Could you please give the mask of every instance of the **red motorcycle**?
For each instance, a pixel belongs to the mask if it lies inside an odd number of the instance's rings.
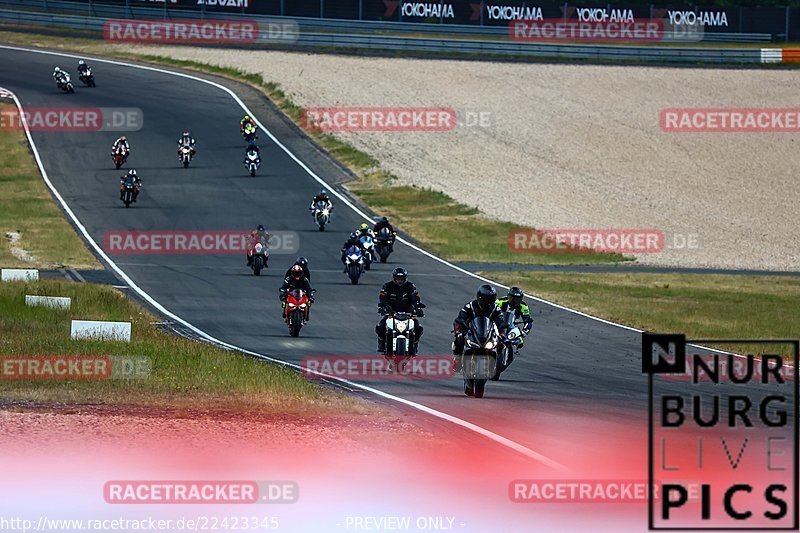
[[[126,162],[128,154],[127,149],[123,146],[119,146],[116,150],[112,156],[116,169],[120,169],[122,165]]]
[[[299,288],[288,293],[286,297],[284,317],[290,333],[291,337],[298,337],[300,330],[305,323],[308,317],[309,307],[309,301],[307,293]]]

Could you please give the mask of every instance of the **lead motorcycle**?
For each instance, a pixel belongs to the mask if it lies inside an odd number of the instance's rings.
[[[121,144],[115,151],[112,155],[112,158],[114,162],[116,169],[120,169],[123,164],[126,163],[128,155],[128,150]]]
[[[497,349],[501,341],[501,337],[496,325],[487,317],[476,316],[471,322],[463,338],[464,346],[463,355],[456,357],[464,379],[464,391],[466,395],[481,399],[484,395],[486,382],[495,375],[497,367]]]
[[[57,87],[66,93],[74,93],[75,91],[69,74],[63,71],[62,70],[62,75],[58,77],[56,81],[57,83]]]
[[[361,275],[365,269],[363,256],[360,248],[353,244],[347,251],[345,257],[345,270],[353,285],[357,284]]]
[[[261,271],[266,268],[268,268],[268,263],[269,255],[267,243],[262,240],[255,239],[249,254],[253,257],[250,266],[255,276],[260,276]]]
[[[320,231],[324,231],[326,225],[330,222],[331,216],[331,211],[328,203],[322,200],[320,200],[315,203],[314,208],[312,213],[315,222],[318,226]]]
[[[379,230],[375,237],[375,251],[379,257],[381,263],[386,263],[389,256],[393,252],[394,233],[388,228],[384,227]]]
[[[412,357],[416,355],[416,345],[415,330],[417,318],[425,315],[422,309],[427,307],[423,304],[418,304],[413,312],[395,312],[389,307],[379,309],[379,313],[386,316],[386,341],[384,354],[387,361],[397,369],[402,370],[406,362]]]
[[[187,146],[182,146],[179,150],[179,156],[180,160],[185,168],[189,168],[188,167],[193,158],[191,147]]]
[[[286,297],[284,317],[290,333],[291,337],[298,337],[302,327],[306,322],[308,317],[309,305],[310,305],[308,295],[301,289],[296,289],[287,293]]]

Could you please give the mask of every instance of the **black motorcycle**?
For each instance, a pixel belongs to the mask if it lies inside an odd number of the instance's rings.
[[[89,87],[96,87],[95,79],[90,67],[88,67],[84,70],[79,72],[79,78],[81,82],[85,85]]]
[[[464,380],[464,391],[466,395],[481,399],[484,395],[486,382],[495,375],[497,367],[497,349],[501,340],[500,334],[496,325],[487,317],[478,316],[472,320],[463,338],[464,348],[463,355],[457,356]]]
[[[388,228],[381,228],[375,237],[375,251],[376,251],[381,263],[386,263],[389,256],[393,252],[394,233]]]
[[[135,201],[136,195],[136,189],[137,187],[135,183],[131,181],[127,181],[122,185],[123,191],[122,196],[122,200],[124,203],[126,208],[129,208],[131,204]]]

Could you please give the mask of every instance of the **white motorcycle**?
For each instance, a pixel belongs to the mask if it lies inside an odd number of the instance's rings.
[[[257,152],[253,151],[248,151],[246,155],[246,161],[245,165],[251,177],[255,176],[256,172],[260,166],[261,162],[260,156]]]
[[[359,240],[362,244],[364,251],[365,256],[364,260],[365,264],[365,269],[370,270],[371,265],[375,260],[375,255],[374,242],[372,237],[368,235],[364,235],[359,238]]]
[[[323,201],[317,201],[314,207],[313,214],[315,222],[318,226],[320,231],[325,231],[325,226],[330,222],[331,218],[331,209],[328,203]]]
[[[184,167],[184,168],[188,168],[189,165],[193,158],[190,146],[182,146],[180,149],[180,159]]]
[[[361,274],[364,272],[364,260],[360,248],[354,245],[347,250],[345,261],[346,259],[345,270],[353,285],[357,284]]]
[[[62,90],[67,93],[75,93],[74,87],[71,81],[70,75],[62,70],[62,74],[56,79],[58,88]]]

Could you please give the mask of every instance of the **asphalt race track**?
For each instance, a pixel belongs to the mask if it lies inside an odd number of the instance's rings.
[[[321,186],[282,149],[261,133],[263,164],[256,178],[248,177],[242,163],[244,144],[237,128],[244,111],[227,93],[207,83],[155,71],[92,61],[98,85],[95,89],[84,88],[74,72],[77,59],[6,49],[0,53],[0,84],[16,93],[24,107],[137,107],[143,111],[144,129],[127,133],[133,150],[126,169],[135,167],[145,183],[137,204],[126,210],[118,198],[119,171],[115,171],[108,152],[117,132],[82,132],[36,131],[32,134],[51,181],[97,243],[101,245],[108,230],[247,230],[262,222],[270,231],[294,231],[299,234],[300,252],[272,257],[267,272],[255,278],[240,255],[110,255],[134,282],[168,310],[216,338],[245,349],[297,364],[307,355],[336,354],[374,354],[377,294],[394,266],[405,266],[427,305],[421,349],[422,354],[449,354],[453,318],[482,282],[399,242],[387,265],[377,265],[354,287],[340,269],[339,250],[348,233],[365,220],[338,200],[329,231],[317,232],[306,207]],[[641,441],[628,441],[629,448],[602,444],[623,437],[626,430],[642,435],[647,426],[647,381],[641,372],[639,333],[543,303],[533,302],[535,328],[523,351],[500,383],[489,382],[484,400],[464,397],[460,378],[405,381],[364,381],[367,385],[480,426],[572,469],[588,463],[601,464],[612,455],[644,454]],[[298,254],[309,258],[317,300],[310,321],[297,340],[290,337],[281,319],[277,290],[287,267]],[[287,129],[289,137],[282,139],[301,161],[313,160],[313,170],[322,177],[341,172],[303,140],[300,132]],[[188,170],[178,166],[175,141],[185,128],[197,139],[198,156]],[[68,95],[58,92],[50,74],[56,64],[71,71],[77,93]],[[281,121],[279,117],[255,113],[264,125]]]

